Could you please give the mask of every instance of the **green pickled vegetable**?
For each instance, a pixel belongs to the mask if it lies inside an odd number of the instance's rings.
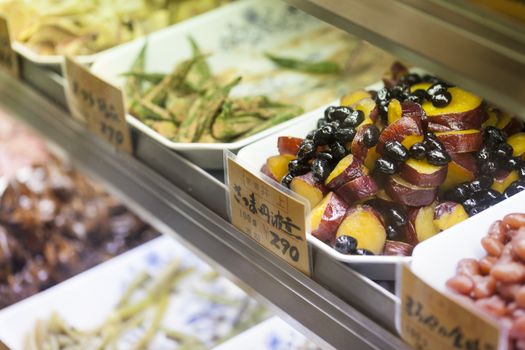
[[[337,63],[330,61],[318,61],[314,62],[312,61],[295,59],[287,57],[281,57],[267,53],[264,55],[279,67],[292,70],[315,74],[339,74],[341,71],[341,67]]]
[[[303,111],[300,107],[271,100],[265,96],[230,97],[230,92],[242,78],[238,78],[223,86],[213,74],[204,54],[194,39],[189,36],[188,40],[192,51],[192,57],[176,65],[170,74],[144,72],[146,47],[143,47],[129,71],[123,74],[127,80],[126,93],[131,113],[147,125],[169,139],[178,142],[198,142],[202,143],[231,142],[277,124],[279,121],[299,115]]]

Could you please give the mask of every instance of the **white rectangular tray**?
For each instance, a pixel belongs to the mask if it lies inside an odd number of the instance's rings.
[[[299,122],[292,126],[284,128],[274,134],[264,138],[241,149],[238,154],[238,160],[247,165],[251,169],[258,172],[268,157],[278,154],[277,144],[277,140],[279,136],[305,137],[307,133],[316,127],[317,120],[323,117],[325,108],[330,105],[339,105],[339,101],[336,100],[331,103],[304,115]],[[319,248],[337,260],[357,266],[360,265],[380,265],[391,264],[392,266],[387,273],[367,273],[367,275],[378,276],[383,276],[385,280],[390,273],[390,279],[394,279],[395,264],[401,262],[410,261],[411,257],[387,256],[358,256],[341,254],[309,233],[307,233],[307,238],[310,243]],[[365,89],[377,89],[383,86],[380,82]]]
[[[163,236],[110,260],[55,286],[0,311],[0,339],[13,350],[22,350],[25,337],[39,319],[47,320],[55,310],[67,323],[84,330],[97,326],[105,320],[120,299],[125,289],[138,273],[145,271],[153,275],[158,274],[166,264],[174,260],[180,260],[182,266],[194,268],[195,274],[187,277],[177,286],[179,292],[172,298],[164,320],[171,328],[191,334],[203,341],[212,343],[213,337],[226,335],[238,316],[239,305],[248,300],[252,306],[254,301],[248,298],[246,294],[234,284],[222,276],[210,282],[202,277],[213,270],[199,258],[169,236]],[[211,305],[209,300],[196,296],[197,291],[220,295],[239,304],[225,305]],[[212,309],[224,316],[224,320],[213,327],[214,321]],[[157,338],[152,348],[165,349],[167,345]]]
[[[276,54],[297,57],[308,57],[318,60],[325,59],[345,45],[357,47],[359,40],[335,29],[327,24],[293,8],[278,0],[259,1],[255,0],[246,0],[229,5],[152,34],[147,38],[146,71],[157,72],[170,72],[178,62],[191,57],[191,48],[188,42],[190,36],[197,42],[203,52],[211,54],[207,60],[214,73],[229,81],[237,76],[244,76],[243,81],[231,91],[232,96],[243,96],[264,94],[272,98],[301,104],[307,112],[343,94],[349,87],[349,81],[359,85],[370,70],[370,66],[341,80],[341,85],[329,91],[321,90],[319,77],[288,70],[276,69],[273,63],[261,55],[268,51]],[[206,169],[222,169],[222,150],[227,149],[235,152],[246,145],[300,121],[302,117],[296,118],[239,141],[228,143],[178,143],[170,140],[148,127],[133,116],[127,115],[128,122],[143,132],[167,147],[177,151],[196,164]],[[93,73],[117,86],[123,86],[124,80],[121,74],[129,70],[131,65],[146,39],[140,39],[110,50],[98,57],[92,68]],[[376,74],[381,74],[380,61],[373,64]],[[331,29],[331,40],[319,34]]]
[[[487,254],[481,245],[481,240],[487,233],[490,226],[494,221],[502,219],[507,214],[516,212],[521,213],[525,213],[525,192],[521,192],[474,216],[427,240],[417,245],[413,251],[411,267],[414,272],[424,281],[436,289],[443,292],[447,290],[445,284],[447,280],[455,275],[457,264],[461,259],[468,258],[474,258],[479,259]]]

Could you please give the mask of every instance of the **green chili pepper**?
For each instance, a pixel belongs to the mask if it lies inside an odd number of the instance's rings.
[[[280,68],[295,70],[308,73],[317,74],[337,74],[341,72],[340,66],[336,63],[332,61],[320,61],[314,62],[305,60],[301,60],[285,57],[281,57],[267,53],[264,55]]]

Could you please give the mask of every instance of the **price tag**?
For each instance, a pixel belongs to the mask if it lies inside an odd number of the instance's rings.
[[[111,144],[117,149],[128,153],[132,153],[132,147],[130,133],[125,117],[126,113],[122,91],[92,74],[89,70],[69,57],[65,57],[65,68],[68,84],[68,101],[69,107],[74,116],[85,121],[90,129]]]
[[[309,251],[306,236],[305,203],[289,194],[273,186],[241,165],[232,156],[226,155],[226,176],[228,183],[229,193],[230,215],[232,224],[270,251],[290,264],[308,276],[311,275]]]
[[[398,276],[398,295],[401,301],[397,314],[398,328],[402,338],[411,346],[419,350],[459,349],[470,350],[489,350],[506,349],[506,347],[498,347],[502,344],[506,344],[506,338],[502,333],[496,322],[486,317],[480,312],[465,306],[441,293],[430,286],[417,277],[405,263],[400,267],[401,271]]]
[[[5,70],[15,77],[19,78],[19,65],[18,58],[14,50],[12,49],[11,40],[8,22],[6,18],[0,15],[0,66]]]

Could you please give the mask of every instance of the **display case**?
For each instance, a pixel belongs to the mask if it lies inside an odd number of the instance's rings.
[[[65,79],[58,68],[39,65],[19,55],[21,72],[19,80],[5,73],[0,73],[0,105],[67,153],[74,163],[104,184],[161,233],[178,237],[199,256],[324,349],[409,349],[396,332],[395,312],[398,301],[394,291],[394,282],[366,270],[334,260],[328,253],[315,246],[311,246],[312,276],[308,277],[278,259],[229,223],[227,204],[227,191],[222,170],[204,170],[145,134],[142,130],[130,125],[134,149],[133,155],[117,152],[89,131],[69,114],[64,90]],[[289,4],[363,39],[410,63],[434,72],[453,83],[466,87],[494,103],[518,114],[525,115],[525,27],[519,21],[480,7],[473,2],[397,0],[393,1],[335,0],[287,0]]]

